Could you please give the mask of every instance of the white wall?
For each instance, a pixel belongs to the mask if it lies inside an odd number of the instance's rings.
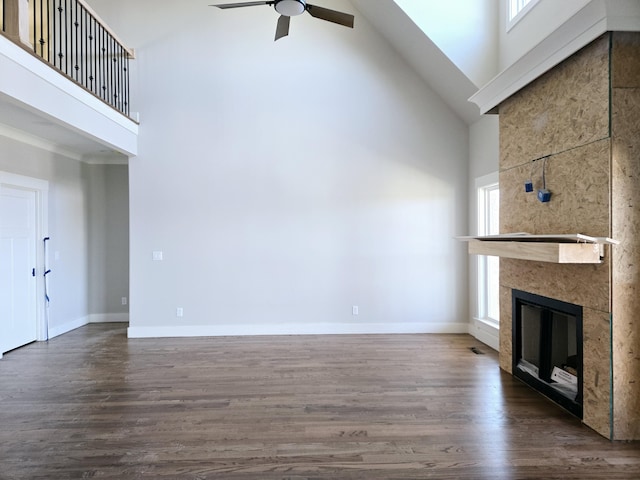
[[[470,126],[470,151],[469,174],[470,185],[474,184],[476,178],[484,176],[498,171],[499,167],[499,116],[487,114],[482,116],[479,121]],[[471,219],[475,226],[475,219]]]
[[[469,235],[478,235],[478,208],[476,180],[497,173],[499,169],[499,115],[484,115],[479,121],[470,126],[469,199]],[[469,277],[470,333],[493,348],[498,349],[498,329],[477,319],[479,317],[477,273],[477,256],[471,255],[469,259]]]
[[[498,62],[498,32],[499,24],[498,3],[494,0],[458,0],[454,2],[444,2],[440,0],[394,0],[458,68],[479,88],[499,73]]]
[[[83,163],[20,142],[0,135],[0,170],[12,173],[33,177],[49,181],[48,211],[49,259],[49,267],[52,271],[49,277],[49,295],[51,300],[49,310],[49,330],[51,336],[67,331],[87,322],[89,312],[88,305],[88,265],[87,244],[88,240],[87,217],[87,194],[85,188]],[[54,252],[58,252],[57,259]]]
[[[168,335],[405,331],[467,331],[467,259],[463,246],[452,238],[467,229],[467,187],[468,129],[360,17],[354,31],[306,16],[293,18],[290,37],[273,43],[277,15],[266,6],[224,11],[191,3],[175,8],[175,2],[92,0],[91,5],[136,50],[138,87],[132,94],[133,109],[141,112],[139,155],[130,161],[131,281],[131,336]],[[327,1],[322,5],[350,12],[349,2]],[[163,251],[164,261],[152,261],[152,251]],[[184,308],[184,318],[176,318],[176,307]],[[360,315],[352,316],[352,305],[359,305]]]
[[[499,30],[500,34],[499,47],[500,52],[499,59],[500,71],[510,66],[584,7],[592,0],[541,0],[508,32],[506,31],[507,19],[507,0],[500,0],[500,21]]]
[[[11,104],[52,122],[81,136],[101,144],[107,149],[116,151],[126,155],[136,155],[138,125],[106,104],[83,88],[63,75],[56,74],[50,66],[24,48],[0,36],[0,84],[0,101],[9,100]],[[7,117],[6,112],[0,110],[0,117],[6,123],[11,124],[15,119]],[[57,138],[49,138],[53,141],[61,140]],[[30,121],[25,126],[31,128]]]
[[[128,321],[128,304],[122,305],[122,297],[126,297],[128,303],[129,289],[129,228],[128,167],[124,165],[103,165],[88,165],[84,166],[87,186],[89,219],[88,224],[89,233],[88,252],[90,258],[88,279],[89,309],[92,315],[92,320],[115,321]]]
[[[121,306],[121,296],[128,296],[128,230],[127,167],[122,165],[88,165],[77,160],[9,136],[0,134],[0,170],[49,181],[48,209],[49,265],[51,273],[48,277],[50,301],[48,311],[50,337],[56,336],[93,321],[127,321],[128,306]]]

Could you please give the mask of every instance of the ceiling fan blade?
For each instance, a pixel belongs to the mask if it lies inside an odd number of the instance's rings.
[[[276,33],[274,41],[276,41],[281,38],[287,36],[289,32],[290,20],[291,17],[283,15],[281,15],[278,20],[277,25]]]
[[[348,27],[353,28],[354,24],[354,16],[349,14],[309,4],[306,4],[306,9],[311,16],[317,18]]]
[[[275,3],[274,1],[255,1],[253,2],[236,3],[222,4],[214,4],[208,6],[213,6],[222,9],[236,8],[253,6],[264,5],[271,5]]]

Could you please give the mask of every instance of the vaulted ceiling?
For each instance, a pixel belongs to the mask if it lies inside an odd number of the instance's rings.
[[[469,125],[481,117],[478,107],[466,100],[476,92],[477,88],[393,0],[351,0],[357,17],[364,17],[389,43],[392,47],[424,80],[429,87],[444,100],[456,114]],[[0,130],[12,137],[19,133],[24,141],[37,144],[40,139],[67,153],[76,153],[78,158],[98,157],[103,159],[115,153],[97,140],[84,135],[58,123],[55,118],[45,118],[41,112],[34,112],[0,93]],[[116,154],[118,162],[124,158]]]
[[[477,88],[473,83],[436,45],[404,11],[392,0],[351,0],[358,10],[387,40],[392,46],[415,70],[436,93],[468,124],[472,124],[480,118],[480,112],[478,107],[467,100],[476,92]]]

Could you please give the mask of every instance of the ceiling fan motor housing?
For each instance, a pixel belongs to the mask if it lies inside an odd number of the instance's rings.
[[[306,9],[306,4],[305,0],[277,0],[274,6],[275,10],[282,15],[291,17],[292,16],[296,16],[302,14]]]

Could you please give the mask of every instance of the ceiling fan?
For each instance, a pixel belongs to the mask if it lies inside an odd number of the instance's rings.
[[[290,17],[300,15],[306,11],[313,17],[348,27],[353,28],[354,22],[354,16],[349,14],[309,4],[304,0],[272,0],[268,1],[257,1],[249,2],[209,5],[224,9],[265,5],[272,5],[276,11],[280,14],[277,25],[275,41],[289,34]]]

